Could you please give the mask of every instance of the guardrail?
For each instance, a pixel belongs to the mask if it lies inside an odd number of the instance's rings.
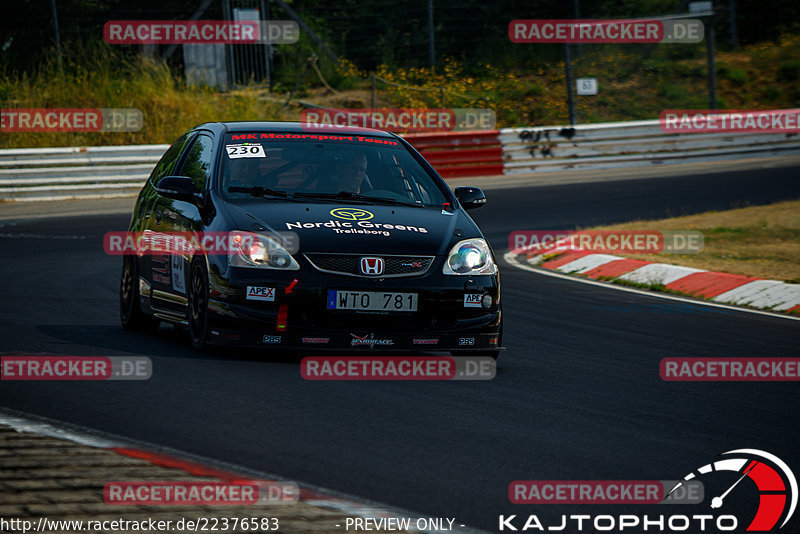
[[[152,169],[170,145],[138,145],[134,146],[76,147],[31,149],[0,149],[0,201],[29,201],[128,196],[137,194]]]
[[[800,133],[711,133],[667,134],[662,131],[657,120],[568,126],[549,126],[482,131],[412,134],[405,136],[445,178],[484,175],[531,173],[568,169],[601,169],[692,161],[707,161],[800,154]],[[168,145],[140,145],[123,147],[86,147],[0,150],[0,201],[26,201],[100,197],[127,196],[136,194]]]
[[[800,136],[796,133],[755,133],[741,132],[668,134],[662,131],[658,120],[637,121],[567,126],[552,126],[503,129],[499,130],[499,138],[503,147],[504,175],[564,169],[596,169],[692,161],[697,162],[760,156],[800,154]]]

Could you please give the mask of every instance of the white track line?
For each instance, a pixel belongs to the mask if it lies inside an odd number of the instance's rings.
[[[619,285],[561,273],[520,263],[511,252],[506,252],[503,257],[509,264],[520,269],[543,275],[597,286],[619,291],[624,291],[658,298],[723,309],[796,321],[800,321],[800,317],[734,306],[685,297],[678,296],[623,286]]]
[[[700,269],[693,268],[660,263],[650,263],[616,277],[631,282],[647,284],[661,284],[665,286],[681,279],[689,275],[707,271]]]
[[[123,441],[109,439],[93,432],[75,428],[68,428],[64,426],[56,426],[42,420],[34,420],[19,412],[9,410],[4,408],[0,408],[0,425],[9,426],[17,432],[29,432],[74,442],[86,446],[100,448],[108,448],[123,447]]]
[[[564,273],[581,274],[608,263],[619,260],[624,258],[617,256],[603,254],[590,254],[588,255],[555,268],[559,271]]]

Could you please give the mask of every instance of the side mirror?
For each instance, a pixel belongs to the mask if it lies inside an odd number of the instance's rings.
[[[160,194],[166,197],[178,200],[191,201],[195,199],[195,185],[191,178],[183,176],[168,176],[159,180],[155,189]]]
[[[486,199],[485,195],[481,189],[476,187],[460,186],[462,187],[456,187],[454,192],[456,197],[465,209],[472,209],[481,207],[486,204]]]

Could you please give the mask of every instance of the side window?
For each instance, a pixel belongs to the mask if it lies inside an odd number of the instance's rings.
[[[201,134],[197,137],[186,156],[179,174],[182,176],[190,177],[194,182],[196,192],[202,192],[209,176],[212,159],[212,148],[213,144],[212,140],[209,136]]]
[[[150,177],[150,182],[153,186],[157,185],[158,181],[162,178],[172,173],[176,163],[193,132],[188,132],[176,140],[165,153],[156,165]]]

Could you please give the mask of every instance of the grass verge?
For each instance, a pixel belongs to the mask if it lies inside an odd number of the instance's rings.
[[[650,221],[636,221],[616,225],[596,227],[590,230],[691,230],[703,232],[704,247],[701,253],[684,255],[648,254],[619,254],[624,257],[683,266],[795,283],[800,283],[800,199],[761,206],[756,206]]]

